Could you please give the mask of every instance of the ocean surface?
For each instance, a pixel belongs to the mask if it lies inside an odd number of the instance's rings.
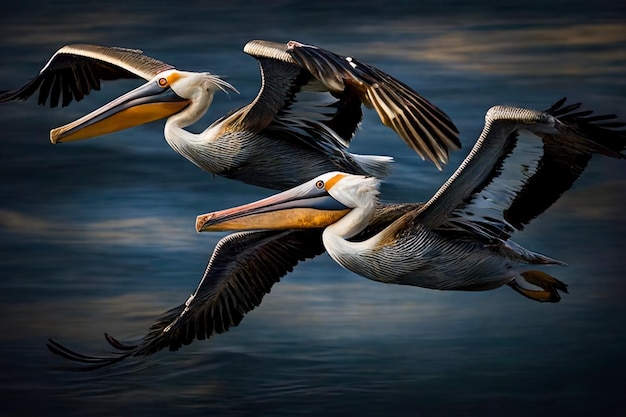
[[[541,304],[525,299],[507,287],[487,292],[445,292],[375,283],[340,268],[326,254],[300,265],[280,281],[239,326],[209,340],[93,372],[77,372],[45,348],[49,336],[84,353],[107,353],[104,331],[122,340],[141,338],[158,315],[184,301],[195,288],[216,243],[224,234],[194,232],[196,215],[253,201],[272,192],[204,173],[170,149],[164,139],[161,121],[102,137],[61,145],[50,145],[49,130],[73,120],[138,85],[132,81],[106,83],[81,102],[56,110],[36,105],[36,99],[0,106],[0,416],[434,416],[626,416],[623,384],[626,367],[626,228],[626,162],[595,157],[580,180],[551,208],[514,239],[517,243],[568,263],[547,271],[570,286],[559,304]],[[227,78],[242,94],[219,94],[205,117],[190,129],[198,132],[220,116],[253,100],[261,79],[256,61],[241,51],[249,39],[298,40],[363,60],[402,80],[448,113],[460,129],[463,146],[442,173],[418,157],[369,110],[350,149],[356,153],[394,156],[394,173],[382,183],[382,198],[387,201],[423,201],[435,192],[467,154],[482,128],[486,110],[494,104],[508,104],[544,110],[563,95],[601,113],[616,113],[626,120],[626,5],[616,1],[367,2],[223,1],[44,2],[27,0],[3,4],[0,20],[0,90],[18,87],[36,74],[58,48],[69,43],[90,43],[138,48],[181,69],[212,72]]]

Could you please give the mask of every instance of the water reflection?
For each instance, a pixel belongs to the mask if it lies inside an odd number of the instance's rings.
[[[531,24],[507,26],[496,23],[486,25],[476,22],[461,24],[453,30],[442,30],[442,26],[417,27],[411,22],[396,22],[395,28],[406,35],[406,39],[391,43],[375,42],[369,46],[368,52],[380,56],[443,64],[448,68],[485,74],[505,74],[509,76],[593,76],[600,74],[619,75],[626,59],[622,51],[626,43],[626,36],[624,22],[609,24],[605,23],[589,24],[564,21],[556,25],[554,20],[540,21]],[[414,44],[416,30],[422,36],[427,33],[416,48]],[[622,77],[616,77],[615,82],[623,85]]]
[[[4,319],[0,323],[0,411],[4,415],[197,415],[211,413],[218,415],[412,415],[421,414],[476,415],[618,415],[623,413],[619,380],[624,371],[624,221],[620,208],[626,203],[622,161],[593,159],[581,182],[515,240],[524,246],[567,262],[570,266],[549,271],[570,285],[570,294],[555,306],[532,303],[507,289],[481,293],[447,293],[374,284],[340,269],[325,256],[298,266],[232,331],[182,349],[93,374],[71,373],[44,349],[45,338],[52,336],[84,352],[104,352],[104,330],[123,339],[141,336],[157,315],[185,300],[195,287],[218,236],[195,235],[192,224],[197,214],[267,196],[267,191],[206,175],[169,149],[159,122],[108,137],[64,146],[50,146],[47,132],[93,109],[133,86],[110,85],[74,106],[55,110],[39,108],[33,102],[0,106],[3,134],[0,155],[0,299]],[[338,5],[268,2],[189,3],[187,8],[156,2],[112,5],[93,2],[23,2],[9,4],[0,19],[3,42],[0,46],[0,88],[9,88],[34,75],[53,51],[66,42],[90,42],[140,48],[183,69],[206,70],[225,75],[243,94],[216,100],[204,123],[248,102],[256,93],[260,79],[255,61],[239,51],[249,39],[298,40],[356,56],[407,82],[449,113],[461,131],[464,150],[455,154],[443,174],[420,162],[368,113],[352,149],[357,153],[385,152],[396,157],[395,172],[383,186],[385,198],[396,201],[424,200],[444,181],[478,136],[486,108],[500,102],[543,109],[564,94],[584,101],[599,113],[614,112],[626,117],[624,41],[624,10],[618,2],[530,4],[511,2],[501,6],[435,2]]]

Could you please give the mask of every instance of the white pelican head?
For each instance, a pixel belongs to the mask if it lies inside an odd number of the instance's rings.
[[[216,91],[237,91],[234,87],[217,76],[207,73],[188,72],[171,69],[160,73],[145,84],[123,95],[83,117],[64,126],[51,130],[50,137],[52,143],[69,142],[103,135],[165,118],[187,109],[190,113],[187,117],[192,123],[204,114],[210,105]]]

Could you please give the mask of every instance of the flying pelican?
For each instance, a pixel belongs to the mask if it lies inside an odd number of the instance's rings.
[[[544,272],[529,269],[528,265],[563,265],[562,262],[524,248],[510,240],[511,236],[555,202],[582,173],[593,154],[623,159],[626,146],[626,123],[609,122],[615,115],[594,115],[589,111],[579,111],[580,103],[566,106],[563,98],[545,112],[505,106],[494,106],[486,113],[484,129],[467,158],[430,200],[405,214],[374,235],[364,240],[352,238],[368,226],[377,206],[379,179],[337,172],[326,173],[292,189],[260,201],[235,208],[198,216],[197,231],[302,229],[326,227],[322,235],[324,247],[331,257],[344,268],[375,281],[443,290],[490,290],[506,284],[526,297],[542,302],[559,302],[559,291],[567,292],[566,285]]]
[[[217,91],[237,90],[214,74],[182,71],[133,49],[90,45],[67,45],[58,50],[36,76],[19,89],[0,92],[0,102],[25,100],[38,92],[38,103],[65,106],[100,88],[100,81],[127,78],[144,78],[146,83],[79,119],[64,126],[50,130],[51,143],[69,142],[106,134],[167,117],[164,130],[165,139],[173,149],[205,171],[267,188],[288,189],[324,172],[335,170],[383,177],[389,173],[390,157],[355,155],[346,150],[362,118],[362,105],[376,110],[383,124],[391,128],[424,159],[430,159],[439,169],[448,159],[449,151],[461,148],[457,129],[445,113],[404,84],[370,65],[313,46],[291,41],[286,44],[255,40],[245,44],[244,51],[259,60],[262,79],[261,89],[252,102],[220,118],[201,133],[195,134],[183,129],[199,120],[207,111]]]
[[[299,262],[327,251],[341,265],[371,279],[389,283],[416,285],[435,289],[486,290],[506,284],[528,298],[546,302],[559,302],[559,291],[567,292],[566,285],[543,272],[522,270],[525,264],[562,264],[556,260],[524,249],[509,240],[515,230],[520,230],[557,200],[580,176],[594,153],[622,159],[626,141],[625,123],[610,121],[614,115],[593,116],[589,111],[579,111],[580,104],[566,105],[562,99],[545,112],[499,106],[488,111],[483,132],[467,158],[438,192],[426,203],[378,203],[378,179],[335,172],[325,174],[293,189],[255,203],[197,217],[197,230],[246,230],[226,236],[218,243],[196,290],[184,303],[169,311],[153,324],[146,336],[134,343],[123,343],[107,334],[106,339],[116,351],[112,356],[95,356],[78,353],[51,339],[48,346],[53,353],[86,365],[88,369],[109,365],[128,357],[149,355],[166,348],[174,351],[196,339],[203,340],[239,324],[244,315],[260,304],[264,295]]]

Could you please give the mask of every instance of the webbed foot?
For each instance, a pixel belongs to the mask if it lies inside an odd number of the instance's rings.
[[[527,271],[522,273],[513,280],[508,283],[510,287],[522,295],[530,299],[541,302],[546,302],[555,303],[560,301],[561,297],[559,291],[568,293],[566,284],[551,276],[541,271]]]

